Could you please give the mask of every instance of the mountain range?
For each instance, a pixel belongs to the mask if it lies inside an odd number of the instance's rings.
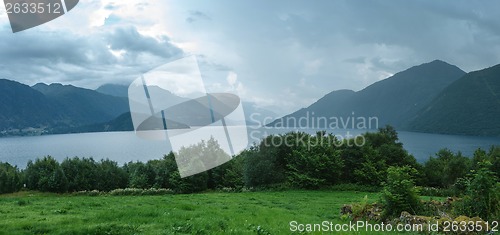
[[[128,93],[128,87],[123,85],[106,84],[94,90],[56,83],[48,85],[43,83],[39,83],[31,87],[18,82],[0,78],[0,136],[54,134],[111,131],[133,131],[133,126],[129,108]],[[185,103],[188,99],[177,96],[170,92],[154,86],[149,87],[150,92],[160,95],[159,99],[164,100],[169,104]],[[191,102],[193,107],[174,112],[177,116],[173,117],[192,124],[201,124],[193,120],[199,117],[194,107],[197,103]],[[268,116],[277,117],[272,111],[257,108],[251,103],[243,102],[244,113],[249,115],[255,112],[262,113],[264,117]],[[175,120],[167,120],[169,128],[187,128],[190,126]],[[159,123],[152,119],[142,128],[152,128],[150,123]],[[246,123],[250,125],[259,123]],[[217,99],[212,102],[217,103]]]
[[[55,133],[66,132],[65,130],[81,126],[99,122],[107,121],[118,116],[123,113],[128,111],[128,104],[126,99],[102,94],[92,90],[76,87],[69,85],[54,84],[48,85],[39,83],[31,87],[17,82],[4,79],[0,79],[0,135],[19,135],[32,134]]]
[[[245,115],[246,124],[251,125],[263,125],[267,121],[276,119],[279,116],[274,112],[263,108],[257,107],[254,103],[242,101],[242,107],[244,111]],[[96,89],[96,91],[109,95],[127,98],[128,96],[128,86],[116,84],[105,84]],[[148,88],[151,93],[158,94],[162,94],[161,100],[165,100],[167,102],[167,106],[171,106],[168,104],[175,104],[180,103],[187,100],[187,99],[177,96],[169,91],[162,89],[158,87],[152,86]],[[257,115],[252,115],[253,114],[259,114]]]
[[[391,125],[400,130],[417,131],[434,133],[500,136],[500,128],[500,65],[478,71],[467,73],[455,66],[439,60],[438,60],[409,68],[386,79],[377,82],[357,92],[350,90],[339,90],[331,92],[309,106],[278,119],[267,125],[277,127],[303,127],[304,123],[310,127],[320,128],[331,127],[344,127],[336,124],[341,120],[347,120],[376,118],[378,124],[364,127],[369,128]],[[354,126],[347,125],[347,129]]]
[[[340,128],[339,119],[345,128],[359,128],[359,126],[345,125],[344,120],[352,121],[356,118],[376,118],[376,126],[364,126],[364,128],[376,128],[390,124],[399,130],[452,134],[494,136],[500,136],[500,79],[500,65],[468,73],[455,66],[439,60],[430,62],[409,68],[356,92],[351,90],[337,90],[327,94],[309,106],[275,120],[266,126],[279,127],[332,128],[332,125]],[[31,87],[11,80],[0,79],[0,135],[20,135],[85,132],[114,131],[132,131],[133,127],[128,102],[128,86],[107,83],[95,90],[77,87],[70,85],[39,83]],[[206,104],[190,101],[158,87],[148,87],[154,94],[161,94],[161,100],[175,104],[182,103],[189,104],[187,108],[173,105],[175,115],[166,120],[171,128],[185,128],[190,126],[185,124],[202,125],[206,124],[206,120],[200,119],[199,110],[208,108]],[[256,107],[254,103],[242,102],[247,125],[261,125],[267,117],[278,117],[271,111]],[[224,108],[224,95],[215,97],[214,104]],[[148,125],[159,122],[153,118]],[[307,121],[305,126],[299,121]],[[257,113],[261,115],[251,115]]]
[[[418,113],[408,127],[408,129],[425,132],[449,133],[467,135],[500,136],[500,64],[492,67],[478,71],[475,71],[467,74],[447,87],[429,104]]]

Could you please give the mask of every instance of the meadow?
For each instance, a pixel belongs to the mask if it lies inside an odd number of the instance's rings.
[[[55,194],[24,191],[0,196],[0,234],[291,234],[289,222],[294,221],[301,223],[320,223],[326,220],[335,223],[345,223],[349,221],[340,216],[340,208],[345,204],[360,202],[366,195],[371,202],[378,200],[380,194],[376,193],[349,191],[289,191],[229,193],[221,192],[208,192],[196,194],[182,194],[155,196],[78,196],[68,194]]]

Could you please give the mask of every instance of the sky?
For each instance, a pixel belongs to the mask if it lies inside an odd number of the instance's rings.
[[[39,82],[68,84],[93,89],[107,83],[129,84],[142,73],[186,55],[197,55],[200,65],[228,73],[226,84],[208,84],[230,86],[236,90],[242,99],[282,115],[307,106],[331,91],[342,89],[360,90],[373,83],[413,66],[439,59],[455,65],[467,72],[482,69],[500,63],[500,1],[463,1],[459,0],[435,1],[363,1],[359,0],[277,1],[218,1],[162,0],[136,1],[80,0],[79,4],[65,15],[40,26],[12,34],[4,6],[0,7],[0,77],[32,85]]]

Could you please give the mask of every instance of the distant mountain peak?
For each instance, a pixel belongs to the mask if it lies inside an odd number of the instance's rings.
[[[455,66],[440,60],[435,60],[430,62],[418,65],[397,73],[392,76],[374,83],[358,92],[347,90],[338,90],[329,93],[305,109],[301,109],[276,121],[269,125],[280,125],[288,118],[294,118],[297,120],[305,116],[309,113],[315,113],[316,117],[347,117],[354,113],[361,117],[377,117],[380,125],[390,124],[398,128],[405,128],[409,120],[413,118],[418,111],[432,101],[442,90],[465,74],[464,71]]]

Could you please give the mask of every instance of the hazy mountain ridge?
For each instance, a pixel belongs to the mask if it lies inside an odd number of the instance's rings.
[[[298,119],[305,116],[346,118],[353,117],[378,117],[379,126],[390,124],[401,130],[454,134],[479,135],[500,135],[500,65],[467,74],[457,67],[442,61],[436,60],[431,62],[409,68],[386,79],[377,82],[357,92],[350,90],[339,90],[330,92],[308,107],[271,122],[268,126],[294,126],[286,123],[286,118]],[[94,91],[69,85],[39,83],[32,87],[10,80],[0,79],[0,135],[16,135],[52,133],[65,133],[111,131],[129,131],[133,130],[128,104],[128,87],[123,85],[106,84]],[[266,109],[258,108],[254,103],[242,102],[247,125],[263,124],[266,117],[276,117],[275,113]],[[161,99],[176,104],[184,103],[189,100],[157,87],[151,87],[154,94],[161,94]],[[178,128],[188,128],[183,124],[176,121]],[[189,111],[178,114],[186,116]],[[243,120],[233,120],[239,123]]]
[[[246,124],[251,125],[260,125],[266,124],[278,117],[276,113],[270,110],[263,108],[258,107],[257,105],[251,102],[242,101],[242,106],[245,114]],[[122,97],[128,97],[128,86],[116,84],[104,84],[95,90],[104,94],[112,95]],[[162,95],[161,99],[167,102],[171,102],[167,106],[185,101],[188,99],[181,97],[177,96],[169,91],[160,88],[155,86],[151,86],[153,87],[149,87],[150,93]],[[244,124],[244,120],[233,120],[235,121]]]
[[[26,85],[13,81],[5,79],[0,79],[0,130],[5,134],[8,129],[17,129],[31,127],[38,128],[52,124],[54,110],[49,101],[43,94]]]
[[[431,62],[416,66],[395,74],[389,78],[376,82],[362,90],[357,92],[346,90],[342,90],[331,92],[308,107],[297,111],[273,122],[270,126],[287,126],[287,118],[299,119],[305,115],[310,115],[310,123],[315,122],[311,116],[318,117],[333,117],[338,118],[361,117],[365,118],[374,117],[378,118],[378,126],[383,126],[389,124],[401,129],[406,129],[409,121],[413,119],[418,112],[428,104],[446,87],[463,76],[465,72],[455,66],[439,60],[436,60]]]
[[[102,94],[93,90],[77,87],[70,85],[64,85],[56,83],[48,85],[42,83],[38,83],[31,88],[35,89],[44,94],[47,98],[58,111],[59,115],[58,120],[70,126],[79,126],[85,124],[89,124],[108,121],[128,111],[128,103],[127,99],[120,97],[116,97]]]
[[[40,83],[32,87],[17,82],[4,79],[0,79],[0,135],[35,135],[58,132],[94,123],[108,121],[129,110],[128,109],[127,99],[105,95],[92,90],[76,87],[69,85],[54,84],[48,85]],[[65,134],[69,131],[63,131]]]

